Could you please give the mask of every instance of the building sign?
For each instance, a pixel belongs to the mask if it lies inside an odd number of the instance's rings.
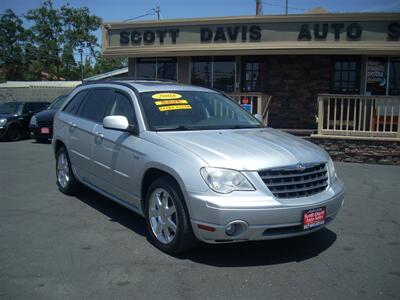
[[[313,15],[300,17],[256,17],[238,18],[238,23],[232,18],[229,23],[226,18],[218,24],[218,19],[170,21],[123,23],[105,24],[103,30],[103,46],[106,55],[113,49],[132,49],[133,53],[142,48],[147,50],[156,49],[153,54],[149,52],[144,54],[154,55],[163,49],[181,51],[205,50],[203,51],[220,50],[228,51],[237,50],[269,49],[274,48],[280,49],[297,47],[301,45],[306,48],[315,49],[310,43],[330,45],[331,42],[345,48],[347,43],[364,43],[379,44],[382,48],[386,44],[398,47],[400,39],[400,14],[381,14],[371,15],[355,14],[353,19],[348,14],[320,16],[316,19]],[[243,44],[249,44],[251,48],[243,48]],[[223,47],[229,43],[229,49]],[[337,21],[334,20],[337,15]]]
[[[297,41],[326,40],[331,40],[338,41],[342,40],[353,41],[361,41],[363,34],[363,25],[359,23],[352,23],[348,24],[342,23],[318,23],[312,24],[307,23],[300,24],[297,37]],[[267,29],[263,31],[261,26],[257,25],[245,26],[228,26],[202,27],[198,29],[198,43],[219,42],[258,42],[262,40],[268,40],[268,35],[263,39],[263,33],[267,35]],[[157,45],[169,44],[176,44],[179,38],[180,28],[173,28],[165,29],[161,28],[156,30],[144,29],[138,29],[132,30],[126,29],[119,31],[119,44],[123,46],[129,45],[134,46],[159,44]],[[393,22],[387,25],[386,39],[396,41],[400,39],[400,23]]]

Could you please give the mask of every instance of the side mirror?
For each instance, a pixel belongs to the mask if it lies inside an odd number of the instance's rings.
[[[122,131],[131,132],[129,133],[137,134],[137,128],[135,125],[129,124],[129,123],[128,119],[124,116],[116,115],[112,116],[108,116],[103,119],[103,127],[107,129],[117,130]]]
[[[255,116],[254,114],[255,118],[262,122],[263,122],[263,118],[261,114],[255,114]]]

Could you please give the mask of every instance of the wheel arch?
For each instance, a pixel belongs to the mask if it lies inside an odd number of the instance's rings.
[[[168,168],[160,166],[152,166],[147,169],[144,174],[141,184],[140,188],[141,196],[141,208],[144,215],[145,215],[145,201],[148,190],[152,182],[159,178],[164,177],[168,177],[176,183],[178,187],[183,198],[184,202],[187,208],[186,194],[184,187],[184,183],[178,174],[172,170]]]

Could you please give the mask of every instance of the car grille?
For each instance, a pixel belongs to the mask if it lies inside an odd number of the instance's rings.
[[[328,185],[328,174],[325,162],[320,164],[315,164],[311,166],[302,167],[298,165],[294,167],[283,168],[260,171],[259,174],[263,181],[276,198],[294,198],[310,196],[324,191]]]
[[[38,126],[41,127],[51,127],[53,126],[53,122],[51,121],[42,121],[38,120],[37,123],[38,121]]]

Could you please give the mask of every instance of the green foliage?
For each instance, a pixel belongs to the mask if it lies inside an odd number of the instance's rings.
[[[31,28],[24,29],[22,20],[10,9],[5,11],[0,20],[0,61],[2,66],[0,72],[4,80],[40,80],[43,72],[48,73],[51,79],[79,80],[81,76],[80,52],[83,52],[83,72],[85,77],[109,71],[126,66],[126,59],[105,59],[100,52],[96,51],[99,45],[94,32],[99,29],[102,21],[98,16],[92,15],[87,7],[74,8],[68,4],[59,8],[55,7],[52,0],[45,0],[40,7],[28,11],[24,18],[30,21]]]
[[[2,66],[1,71],[4,78],[17,77],[21,77],[24,69],[25,69],[24,50],[24,43],[26,39],[26,32],[22,25],[22,21],[11,9],[7,9],[0,19],[0,61]]]

